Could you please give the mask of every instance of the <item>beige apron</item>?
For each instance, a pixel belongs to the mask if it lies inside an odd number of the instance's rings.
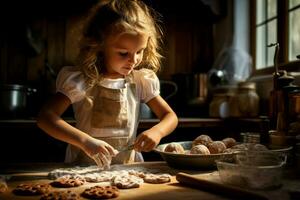
[[[95,86],[96,96],[95,94],[93,106],[91,113],[91,127],[94,128],[105,129],[116,128],[128,130],[125,135],[123,134],[119,136],[113,133],[112,136],[106,137],[96,137],[96,138],[104,141],[111,145],[116,149],[119,150],[123,149],[129,145],[134,143],[136,135],[137,123],[140,103],[137,97],[136,90],[136,86],[128,76],[125,83],[125,87],[120,89],[112,89],[104,87],[100,85]],[[135,150],[126,151],[120,152],[117,156],[112,158],[112,164],[122,164],[140,161],[143,161],[141,154],[134,151]],[[80,164],[95,164],[95,162],[82,151],[77,149],[78,153],[76,158],[74,162]],[[70,145],[69,151],[76,151],[76,147]],[[130,128],[134,126],[134,129]]]

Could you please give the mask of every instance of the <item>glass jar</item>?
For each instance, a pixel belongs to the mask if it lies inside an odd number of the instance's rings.
[[[229,117],[229,104],[230,100],[234,94],[236,88],[232,86],[223,86],[225,87],[220,87],[215,90],[213,96],[212,100],[209,106],[209,116],[212,117],[216,117],[225,118]]]
[[[229,103],[230,111],[230,116],[233,117],[254,117],[258,116],[259,112],[259,97],[257,93],[256,92],[256,86],[254,82],[239,82],[237,91]]]

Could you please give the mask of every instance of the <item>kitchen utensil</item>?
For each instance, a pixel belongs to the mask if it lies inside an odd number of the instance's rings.
[[[124,147],[117,151],[119,151],[120,152],[133,150],[134,148],[134,144],[131,144],[131,145]]]
[[[254,200],[252,199],[261,200],[267,200],[268,198],[258,193],[241,188],[219,183],[218,182],[206,180],[199,177],[196,177],[192,175],[186,174],[188,173],[179,172],[176,176],[177,181],[178,181],[182,184],[191,186],[195,188],[201,189],[218,194],[220,194],[240,199],[249,199]]]
[[[228,158],[232,157],[232,153],[228,153],[212,154],[208,155],[192,154],[179,154],[167,152],[164,152],[164,148],[170,143],[165,143],[167,144],[162,144],[157,146],[154,150],[154,152],[158,152],[161,156],[167,163],[170,167],[182,169],[191,169],[196,170],[211,169],[216,168],[215,161],[216,160],[222,158]],[[190,150],[192,145],[192,141],[184,141],[180,142],[176,142],[182,145],[185,150]]]

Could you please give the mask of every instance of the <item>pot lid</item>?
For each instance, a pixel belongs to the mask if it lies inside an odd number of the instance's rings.
[[[1,84],[0,87],[1,89],[8,90],[25,90],[27,87],[25,85],[13,84]]]

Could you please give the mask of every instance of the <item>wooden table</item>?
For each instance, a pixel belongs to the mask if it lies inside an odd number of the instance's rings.
[[[195,199],[218,200],[233,199],[230,196],[224,195],[220,192],[213,191],[209,191],[204,188],[198,187],[197,186],[193,187],[183,184],[176,179],[176,175],[179,172],[187,173],[196,178],[202,177],[208,181],[219,182],[217,171],[202,171],[180,170],[171,168],[164,162],[146,162],[144,163],[139,163],[127,165],[119,165],[125,169],[141,166],[145,168],[156,169],[163,173],[170,173],[172,176],[171,182],[163,184],[152,184],[144,183],[140,188],[128,189],[124,189],[120,190],[120,196],[115,199],[121,200],[125,199],[157,200],[193,200]],[[8,190],[0,195],[0,200],[5,200],[12,199],[16,200],[29,199],[39,199],[40,196],[31,197],[17,196],[12,193],[12,191],[19,183],[37,183],[52,182],[47,177],[48,172],[54,169],[64,167],[70,167],[61,163],[44,163],[42,164],[27,164],[15,166],[13,165],[0,166],[0,174],[10,175],[10,178],[7,182],[8,186]],[[290,198],[287,189],[292,185],[300,190],[299,178],[295,180],[290,180],[281,188],[274,191],[264,191],[258,193],[265,195],[269,199],[289,200]],[[100,183],[88,183],[84,185],[76,188],[70,188],[70,190],[80,193],[86,188]],[[53,188],[53,190],[64,190],[59,188],[60,189]]]

